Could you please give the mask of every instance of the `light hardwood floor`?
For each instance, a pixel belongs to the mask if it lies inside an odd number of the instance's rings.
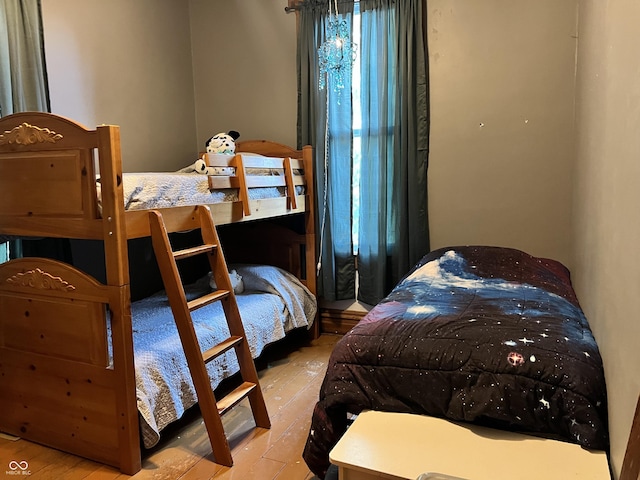
[[[0,437],[0,475],[6,472],[6,478],[26,478],[25,474],[10,476],[9,463],[27,461],[31,479],[144,480],[148,479],[169,480],[235,479],[240,480],[318,480],[309,470],[301,456],[309,429],[312,412],[326,368],[329,355],[340,336],[324,334],[312,342],[299,334],[266,349],[257,363],[262,388],[272,425],[269,430],[255,428],[248,403],[246,399],[224,416],[223,420],[232,451],[234,466],[230,468],[214,464],[208,437],[197,408],[188,412],[178,424],[170,427],[163,434],[164,438],[158,446],[144,454],[142,470],[132,477],[118,473],[116,469],[19,439],[15,441]]]

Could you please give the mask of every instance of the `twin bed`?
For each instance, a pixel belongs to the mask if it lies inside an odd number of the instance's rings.
[[[266,345],[280,339],[293,329],[305,328],[317,335],[315,288],[315,243],[311,147],[297,150],[269,141],[238,142],[236,156],[211,156],[208,161],[226,175],[211,177],[196,174],[123,174],[118,126],[101,126],[92,131],[68,119],[47,113],[23,113],[0,118],[0,237],[52,237],[99,244],[99,269],[85,268],[86,258],[73,266],[57,259],[26,257],[0,264],[0,431],[114,466],[131,475],[141,469],[141,444],[149,448],[157,442],[163,428],[180,417],[197,399],[168,302],[162,292],[132,300],[131,265],[139,263],[139,253],[131,251],[131,244],[150,235],[148,217],[151,209],[160,211],[170,232],[180,239],[199,226],[194,206],[207,203],[219,228],[225,256],[242,281],[243,290],[237,298],[252,356],[257,357]],[[194,325],[204,351],[230,335],[218,302],[194,312]],[[213,387],[239,370],[234,354],[226,354],[207,365]],[[206,271],[196,272],[186,289],[188,296],[199,296],[211,287]],[[145,275],[155,277],[151,268]]]
[[[436,250],[425,256],[386,297],[337,343],[332,353],[314,412],[303,457],[312,471],[322,479],[329,466],[329,453],[348,427],[353,416],[367,410],[420,414],[562,439],[595,450],[608,450],[606,386],[601,358],[596,343],[573,290],[567,268],[556,261],[535,257],[514,249],[482,246],[462,246]]]

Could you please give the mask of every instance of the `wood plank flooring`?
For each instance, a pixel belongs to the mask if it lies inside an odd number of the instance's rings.
[[[329,355],[340,335],[324,334],[312,341],[294,331],[292,336],[266,349],[257,363],[261,386],[273,426],[268,430],[255,428],[248,401],[244,400],[222,418],[235,462],[233,467],[224,467],[213,462],[210,445],[202,419],[197,408],[191,410],[178,422],[163,432],[163,439],[153,450],[144,452],[142,470],[133,476],[121,474],[114,468],[51,449],[20,439],[15,441],[0,437],[0,474],[7,471],[7,478],[26,478],[25,474],[13,475],[8,466],[11,461],[28,462],[29,478],[48,480],[127,480],[199,480],[212,478],[222,480],[318,480],[307,467],[301,456],[309,429],[312,412],[327,365]]]

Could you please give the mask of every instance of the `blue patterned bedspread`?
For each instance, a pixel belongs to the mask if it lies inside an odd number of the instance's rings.
[[[132,307],[137,403],[141,418],[141,432],[144,445],[148,448],[156,444],[164,427],[181,417],[185,411],[197,402],[197,397],[170,307],[164,291],[133,303]],[[234,269],[242,276],[245,292],[236,296],[252,358],[257,358],[267,345],[283,338],[287,332],[300,327],[309,328],[314,320],[317,308],[315,296],[293,275],[276,267],[257,265],[234,265]],[[192,317],[197,336],[203,351],[216,345],[230,335],[221,304],[216,302],[192,312]],[[240,369],[233,349],[208,363],[207,368],[213,388]],[[188,300],[201,296],[210,290],[209,277],[204,278],[184,288]]]

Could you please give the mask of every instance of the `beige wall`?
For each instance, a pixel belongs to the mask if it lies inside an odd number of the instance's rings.
[[[221,131],[238,130],[242,139],[266,138],[290,145],[296,144],[296,109],[295,16],[284,13],[285,0],[247,0],[232,2],[221,0],[109,0],[43,0],[46,51],[52,110],[89,126],[105,123],[118,124],[121,128],[125,171],[163,171],[177,169],[192,163],[208,138]]]
[[[458,244],[487,244],[515,247],[536,255],[555,258],[570,266],[571,175],[573,152],[573,110],[576,33],[576,0],[428,0],[428,23],[431,105],[431,128],[429,181],[430,227],[433,248]]]
[[[620,471],[633,414],[640,390],[640,347],[640,318],[637,305],[640,292],[640,251],[638,247],[640,228],[640,57],[638,50],[640,43],[640,2],[633,0],[606,1],[598,0],[580,0],[577,99],[577,163],[574,173],[575,192],[574,201],[574,249],[576,258],[573,278],[583,307],[593,329],[603,357],[608,388],[612,460],[615,472]]]
[[[124,171],[152,171],[177,169],[194,162],[197,152],[189,18],[187,4],[182,0],[42,0],[46,56],[52,111],[73,119],[91,128],[101,123],[121,125]]]
[[[428,5],[432,98],[432,126],[430,168],[430,210],[433,247],[463,243],[483,243],[511,246],[570,263],[570,216],[575,36],[575,0],[430,0]],[[53,111],[88,124],[113,123],[121,125],[125,171],[170,170],[190,164],[212,134],[233,129],[239,131],[242,139],[268,138],[292,145],[296,140],[295,16],[284,14],[285,0],[245,0],[236,3],[223,0],[149,0],[127,1],[43,0],[47,62]]]
[[[297,105],[295,16],[284,12],[285,0],[190,0],[193,54],[193,61],[198,141],[203,147],[206,140],[216,133],[237,130],[240,134],[240,140],[257,139],[269,139],[292,146],[296,146],[296,113]]]

